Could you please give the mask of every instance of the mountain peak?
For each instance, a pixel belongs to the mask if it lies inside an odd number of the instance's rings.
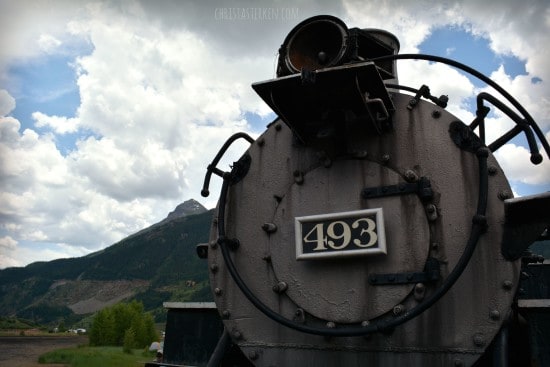
[[[199,214],[206,212],[208,210],[204,206],[194,199],[190,199],[178,205],[174,210],[175,211],[170,212],[165,220],[166,221],[172,220],[181,217],[190,215]]]

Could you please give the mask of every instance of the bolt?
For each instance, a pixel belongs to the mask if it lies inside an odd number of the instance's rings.
[[[354,157],[358,159],[362,159],[367,158],[368,154],[368,152],[364,150],[358,150],[353,152]]]
[[[265,144],[265,139],[262,137],[258,139],[257,142],[257,143],[259,147],[263,147]]]
[[[513,282],[509,280],[505,280],[502,285],[505,290],[511,290],[513,286]]]
[[[498,172],[498,170],[496,166],[490,165],[488,168],[488,174],[492,176],[496,175]]]
[[[490,311],[490,318],[495,321],[499,320],[500,318],[500,312],[497,310],[494,310]]]
[[[409,182],[416,182],[418,179],[418,175],[412,170],[406,170],[405,173],[405,179]]]
[[[426,211],[428,214],[428,220],[433,221],[435,221],[437,218],[438,217],[437,210],[436,206],[433,204],[428,204],[426,207]]]
[[[257,352],[255,351],[250,351],[248,355],[249,359],[254,360],[258,359],[259,356]]]
[[[370,322],[368,321],[362,321],[361,324],[362,327],[368,327],[370,324]]]
[[[485,343],[485,341],[483,335],[478,333],[474,335],[473,340],[475,346],[480,347],[484,345]]]
[[[383,164],[387,164],[390,160],[390,155],[388,154],[384,154],[382,157],[382,162]]]
[[[294,171],[293,174],[295,183],[299,185],[302,185],[304,181],[304,177],[302,172],[298,171]]]
[[[336,327],[336,324],[334,322],[330,321],[326,323],[326,327],[330,329],[332,329]]]
[[[422,283],[418,283],[415,285],[414,292],[414,297],[416,301],[420,301],[424,298],[425,294],[425,290],[426,288],[424,284]]]
[[[437,110],[434,110],[432,113],[432,117],[435,119],[439,118],[441,115],[441,111]]]
[[[222,317],[225,319],[228,319],[230,316],[230,311],[226,310],[225,309],[222,313]]]
[[[278,293],[282,293],[286,291],[288,287],[287,283],[281,281],[272,287],[272,288],[274,292]]]
[[[262,225],[262,229],[267,233],[273,233],[277,231],[277,225],[273,223],[265,223]]]
[[[332,161],[328,156],[326,156],[322,159],[322,163],[323,167],[328,168],[330,168],[331,167],[333,162]]]
[[[212,273],[216,273],[219,269],[218,265],[214,263],[212,265],[211,263],[210,269]]]
[[[282,125],[279,123],[280,124],[276,124],[275,127],[276,131],[280,131],[282,129]]]
[[[223,292],[221,288],[216,287],[214,290],[215,295],[220,296],[221,296]]]
[[[498,198],[503,201],[512,197],[512,194],[507,190],[500,190],[498,194]]]
[[[213,240],[215,241],[212,241],[210,242],[210,246],[212,249],[216,249],[218,244],[217,245],[217,241]]]
[[[394,316],[397,316],[401,314],[405,311],[405,307],[401,304],[394,306],[393,311]]]
[[[233,338],[237,340],[243,339],[242,338],[242,333],[237,330],[234,330],[232,333]]]

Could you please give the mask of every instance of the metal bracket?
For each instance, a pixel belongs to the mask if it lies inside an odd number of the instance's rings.
[[[427,259],[424,272],[395,273],[381,274],[370,274],[368,278],[369,285],[386,285],[409,284],[433,282],[439,280],[440,276],[440,265],[438,260],[431,257]]]
[[[425,177],[421,177],[417,182],[409,183],[400,183],[396,185],[385,186],[366,188],[362,190],[361,194],[364,199],[368,199],[395,195],[410,194],[417,194],[422,201],[427,201],[432,199],[434,194],[432,189],[430,180]]]

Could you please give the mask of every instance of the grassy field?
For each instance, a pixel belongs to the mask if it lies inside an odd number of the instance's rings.
[[[99,366],[106,367],[142,367],[145,362],[154,360],[154,352],[150,352],[145,350],[133,350],[132,354],[123,353],[122,347],[98,347],[80,346],[75,348],[62,349],[46,353],[39,357],[39,363],[55,363],[64,364],[71,367],[95,367]]]

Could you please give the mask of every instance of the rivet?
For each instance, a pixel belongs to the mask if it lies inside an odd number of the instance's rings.
[[[498,194],[498,198],[503,201],[512,197],[512,194],[507,190],[500,190]]]
[[[332,329],[336,327],[336,324],[334,322],[330,321],[326,323],[326,327],[330,329]]]
[[[214,290],[215,295],[220,296],[221,296],[223,292],[221,288],[216,287]]]
[[[370,324],[370,322],[368,321],[362,321],[361,324],[362,327],[368,327]]]
[[[412,170],[406,170],[405,173],[405,179],[409,182],[414,182],[418,181],[418,175]]]
[[[422,283],[418,283],[415,285],[414,292],[414,297],[416,301],[420,301],[424,298],[425,294],[425,285]]]
[[[280,123],[275,125],[275,129],[276,131],[280,131],[282,129],[282,125]]]
[[[496,166],[490,165],[488,168],[488,174],[491,176],[493,176],[497,174],[498,172],[498,170]]]
[[[304,177],[302,172],[298,171],[294,171],[293,174],[295,183],[299,185],[302,185],[304,181]]]
[[[390,155],[388,154],[384,154],[382,157],[382,162],[383,164],[387,164],[390,160]]]
[[[226,310],[225,309],[222,313],[222,317],[225,319],[228,319],[230,316],[230,311]]]
[[[216,249],[218,245],[216,240],[214,240],[210,242],[210,246],[212,249]]]
[[[441,115],[441,111],[437,110],[433,110],[435,111],[432,111],[432,117],[435,119],[439,118]]]
[[[500,318],[500,312],[497,310],[494,310],[490,311],[490,318],[495,321],[499,320]]]
[[[242,338],[242,333],[240,331],[236,330],[235,329],[232,333],[233,338],[237,340],[243,339]]]
[[[212,273],[216,273],[219,269],[218,265],[214,263],[212,265],[211,263],[210,269]]]
[[[393,310],[393,314],[396,316],[400,315],[401,314],[405,311],[405,307],[403,305],[399,304],[399,305],[394,306]]]
[[[265,144],[265,139],[262,137],[258,139],[257,142],[257,143],[259,147],[263,147]]]
[[[273,233],[277,231],[277,225],[273,223],[265,223],[262,225],[262,229],[267,233]]]
[[[473,339],[474,345],[480,347],[484,345],[485,343],[485,341],[483,335],[478,333],[473,336]]]
[[[272,287],[272,288],[274,292],[278,293],[282,293],[286,291],[288,287],[287,283],[281,281]]]
[[[368,154],[368,152],[364,150],[358,150],[353,152],[353,156],[358,159],[363,159],[367,158]]]
[[[505,280],[502,285],[505,290],[511,290],[513,286],[513,282],[509,280]]]
[[[435,205],[433,204],[428,204],[425,209],[428,215],[428,220],[431,221],[435,221],[438,217],[437,209]]]

